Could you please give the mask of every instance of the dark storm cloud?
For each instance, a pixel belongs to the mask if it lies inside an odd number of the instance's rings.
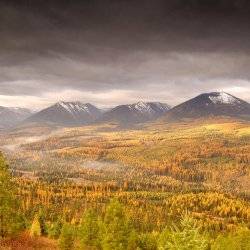
[[[1,106],[7,99],[8,104],[15,100],[24,100],[24,105],[29,106],[34,105],[43,106],[60,98],[79,98],[83,101],[92,101],[102,105],[113,105],[120,102],[136,101],[137,99],[160,100],[175,104],[200,92],[214,90],[227,90],[240,97],[250,100],[249,73],[250,60],[249,25],[249,1],[223,0],[219,1],[211,0],[176,0],[166,1],[160,0],[152,1],[148,0],[134,1],[127,0],[51,1],[23,1],[0,1],[0,92]],[[29,100],[24,97],[29,96]]]

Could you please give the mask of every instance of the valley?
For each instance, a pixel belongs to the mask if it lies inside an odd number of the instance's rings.
[[[160,249],[160,240],[181,230],[191,230],[190,225],[198,230],[198,238],[204,240],[208,249],[218,249],[224,241],[229,245],[232,238],[241,245],[242,237],[249,237],[250,203],[250,121],[244,117],[221,115],[208,115],[215,102],[224,111],[241,109],[248,112],[248,105],[243,102],[243,107],[238,106],[240,101],[227,96],[212,98],[212,104],[207,105],[207,95],[205,101],[197,104],[195,99],[157,115],[152,111],[155,104],[147,105],[141,103],[127,106],[125,114],[133,118],[127,123],[120,119],[123,113],[116,112],[121,109],[124,111],[124,106],[106,112],[111,119],[105,122],[100,120],[87,124],[64,124],[65,120],[75,114],[77,107],[67,103],[56,104],[48,113],[55,117],[55,107],[60,119],[59,123],[40,121],[24,123],[18,126],[1,131],[0,136],[0,148],[9,167],[16,196],[19,203],[18,211],[21,215],[21,235],[13,241],[4,240],[2,244],[17,244],[22,240],[27,246],[33,245],[40,249],[56,249],[62,240],[64,227],[68,227],[72,238],[71,247],[66,249],[104,249],[100,245],[94,248],[90,240],[81,245],[81,227],[96,228],[100,234],[93,238],[102,245],[106,235],[104,229],[107,225],[105,221],[109,210],[118,209],[118,214],[113,213],[111,217],[128,226],[122,234],[126,235],[126,247],[122,248],[134,250],[134,244],[140,249],[151,250]],[[205,103],[205,107],[212,106],[207,110],[197,113],[196,109]],[[131,248],[127,247],[131,236],[135,237]],[[32,236],[34,230],[38,237],[36,242]],[[151,118],[145,122],[145,114],[149,114]],[[86,110],[84,104],[79,110]],[[120,229],[116,228],[115,236]],[[194,113],[199,115],[195,119]]]
[[[188,123],[178,123],[168,124],[156,123],[144,125],[143,129],[118,130],[115,125],[106,124],[91,126],[61,129],[45,137],[35,135],[25,138],[19,130],[17,140],[23,142],[10,149],[10,145],[2,145],[18,187],[18,192],[22,199],[23,210],[29,211],[31,218],[36,208],[41,206],[52,216],[51,211],[57,211],[54,215],[64,213],[70,219],[80,220],[79,214],[89,207],[96,206],[100,212],[107,201],[115,197],[128,207],[128,212],[134,219],[140,230],[160,230],[168,220],[176,221],[179,215],[187,211],[196,219],[200,219],[205,229],[209,227],[212,231],[221,226],[224,230],[229,231],[243,223],[249,223],[250,209],[249,205],[250,193],[249,179],[250,171],[249,167],[250,157],[250,127],[248,122],[220,118],[222,119],[199,120]],[[159,211],[154,217],[148,217],[152,209]],[[6,134],[5,139],[8,143],[9,139]],[[12,142],[16,138],[10,135]]]
[[[1,147],[6,153],[13,170],[18,171],[31,171],[38,176],[47,172],[62,173],[80,179],[93,178],[92,174],[87,178],[86,171],[94,172],[100,183],[108,179],[116,182],[117,177],[121,181],[132,182],[136,179],[142,185],[148,182],[154,185],[168,186],[172,182],[176,185],[196,186],[196,188],[211,188],[218,191],[226,191],[236,193],[241,193],[245,196],[249,196],[249,188],[247,180],[249,172],[249,123],[227,119],[223,120],[200,121],[189,123],[157,124],[157,123],[145,125],[143,129],[134,129],[118,130],[114,125],[100,125],[75,128],[66,128],[52,132],[47,136],[32,136],[24,137],[19,133],[17,139],[11,135],[11,142],[18,140],[13,144],[8,144],[9,137],[4,137],[7,143]]]

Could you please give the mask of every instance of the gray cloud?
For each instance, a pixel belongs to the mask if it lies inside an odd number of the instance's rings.
[[[224,90],[250,101],[250,75],[249,71],[250,61],[249,26],[249,18],[247,14],[248,6],[244,1],[221,1],[217,4],[211,5],[201,5],[199,1],[192,1],[192,5],[183,5],[181,1],[149,1],[117,1],[101,1],[95,0],[84,3],[80,1],[73,1],[72,5],[64,1],[50,1],[46,4],[39,0],[36,4],[23,4],[3,2],[0,7],[0,105],[17,105],[41,108],[60,99],[78,99],[106,106],[135,101],[139,99],[164,101],[173,105],[202,92],[218,90]]]

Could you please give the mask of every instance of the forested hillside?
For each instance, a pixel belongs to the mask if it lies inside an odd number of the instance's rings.
[[[176,124],[166,126],[161,124],[146,127],[142,130],[117,130],[111,125],[68,129],[40,140],[16,145],[15,151],[4,150],[9,163],[9,169],[1,155],[1,243],[3,249],[156,249],[249,249],[250,240],[249,167],[249,140],[250,132],[248,124],[229,120]],[[20,140],[20,133],[12,137],[4,136],[5,145],[14,140]]]

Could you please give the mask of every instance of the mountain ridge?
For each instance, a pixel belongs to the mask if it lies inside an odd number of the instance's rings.
[[[239,98],[225,92],[210,92],[208,93],[203,93],[171,108],[168,104],[159,102],[146,102],[140,101],[136,103],[130,104],[119,105],[113,108],[105,109],[100,109],[89,103],[84,103],[77,101],[70,102],[62,101],[56,103],[40,111],[35,113],[27,109],[22,108],[0,107],[0,128],[2,129],[28,123],[53,124],[61,126],[78,126],[92,124],[97,124],[107,122],[131,125],[157,120],[166,122],[171,121],[177,121],[185,119],[197,119],[212,116],[216,117],[221,116],[240,118],[250,120],[250,104],[247,102]]]
[[[170,110],[168,112],[162,119],[166,121],[177,120],[188,118],[192,118],[193,119],[211,116],[217,116],[240,117],[250,117],[250,104],[243,100],[225,92],[212,92],[206,93],[201,94],[182,103],[174,107]]]
[[[51,106],[48,107],[38,112],[24,121],[27,123],[28,122],[50,122],[55,124],[72,126],[77,125],[82,125],[91,123],[97,119],[101,114],[101,110],[89,103],[82,103],[78,101],[74,102],[68,102],[60,101]]]
[[[25,108],[15,107],[8,107],[0,106],[0,128],[6,128],[14,126],[21,122],[28,117],[34,113],[30,110]]]
[[[126,124],[141,123],[156,119],[166,112],[171,108],[168,104],[157,102],[143,102],[141,101],[133,104],[129,104],[119,105],[115,107],[109,111],[103,114],[103,116],[97,121],[102,122],[117,122],[121,124]]]

